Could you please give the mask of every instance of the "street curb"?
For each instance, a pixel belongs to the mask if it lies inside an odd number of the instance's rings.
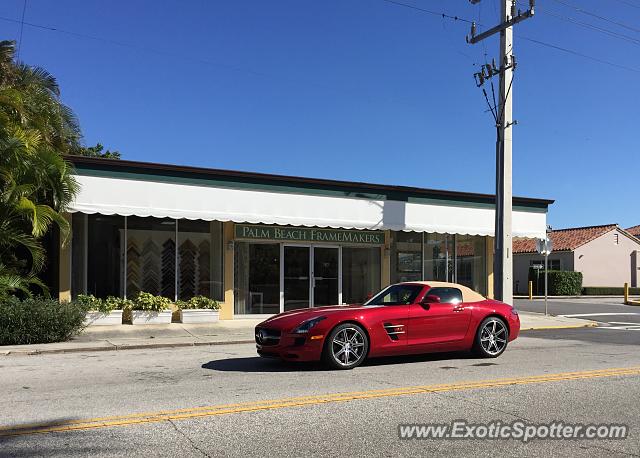
[[[154,344],[113,345],[110,347],[83,347],[64,349],[22,350],[12,350],[4,351],[0,349],[0,356],[29,356],[49,354],[77,353],[84,352],[111,351],[137,350],[142,349],[177,348],[185,347],[208,346],[241,344],[254,343],[254,340],[237,340],[233,341],[199,342],[164,343]]]
[[[548,326],[535,327],[525,328],[521,328],[520,331],[543,330],[571,329],[584,328],[598,327],[598,323],[589,323],[585,324],[570,325]]]

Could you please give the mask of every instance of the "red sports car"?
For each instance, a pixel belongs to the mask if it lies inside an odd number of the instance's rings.
[[[483,357],[496,357],[503,353],[508,343],[518,336],[520,325],[517,311],[511,306],[500,301],[488,299],[468,288],[458,284],[429,281],[399,283],[387,287],[363,305],[331,306],[297,310],[278,314],[257,325],[255,331],[258,355],[265,357],[273,357],[294,361],[310,361],[323,360],[333,368],[350,369],[359,365],[368,357],[448,351],[462,351],[471,350]]]

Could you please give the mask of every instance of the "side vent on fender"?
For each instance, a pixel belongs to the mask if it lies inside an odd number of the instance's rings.
[[[404,329],[404,325],[395,325],[391,323],[384,323],[384,327],[387,333],[392,340],[396,341],[399,339],[398,335],[403,334],[405,333]]]

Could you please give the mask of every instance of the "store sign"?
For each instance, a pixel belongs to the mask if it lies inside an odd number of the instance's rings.
[[[346,230],[334,229],[308,228],[281,226],[270,226],[235,224],[235,239],[263,240],[336,243],[353,244],[384,245],[384,232],[379,231]]]

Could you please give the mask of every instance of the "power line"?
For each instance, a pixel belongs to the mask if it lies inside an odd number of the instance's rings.
[[[101,37],[80,33],[49,26],[42,25],[0,16],[0,20],[15,23],[21,23],[27,26],[44,30],[56,32],[79,38],[88,39],[105,43],[152,53],[165,56],[174,57],[179,57],[176,54],[161,50],[119,41]],[[250,69],[222,63],[207,60],[200,58],[179,55],[180,58],[185,58],[189,60],[211,65],[219,66],[228,68],[232,70],[251,73],[258,76],[269,76],[269,75]]]
[[[544,14],[554,17],[591,30],[596,31],[609,36],[613,38],[616,38],[636,45],[640,45],[640,39],[627,35],[620,33],[598,26],[567,16],[562,15],[555,12],[546,8],[542,10]]]
[[[27,4],[27,0],[24,0],[23,4],[23,8],[20,23],[20,30],[18,43],[16,52],[16,56],[17,60],[19,60],[22,43],[23,38],[24,22]]]
[[[382,0],[382,1],[404,7],[412,9],[444,18],[449,19],[456,21],[459,21],[471,24],[474,21],[467,19],[458,16],[450,15],[446,13],[429,10],[409,4],[400,2],[393,0]]]
[[[548,43],[535,39],[527,37],[521,35],[517,35],[522,39],[536,44],[554,49],[577,56],[581,57],[597,62],[614,67],[638,73],[640,73],[640,69],[626,66],[615,63],[602,59],[595,57],[576,51],[556,45]]]
[[[15,23],[22,23],[27,26],[43,30],[65,34],[80,39],[87,39],[131,49],[143,52],[150,53],[166,57],[185,59],[194,62],[228,69],[232,71],[250,74],[257,77],[286,80],[293,81],[300,84],[312,86],[326,90],[342,92],[354,92],[354,87],[341,87],[324,84],[313,81],[304,81],[298,78],[286,75],[281,75],[259,71],[246,67],[238,66],[185,55],[148,47],[101,37],[58,28],[19,20],[11,18],[0,16],[0,21]],[[403,97],[385,96],[381,98],[396,101],[406,102],[409,100]],[[380,99],[380,97],[372,96],[368,94],[365,96],[370,99]]]
[[[640,9],[640,5],[633,3],[629,2],[631,1],[621,0],[615,0],[618,1],[620,3],[636,8]]]
[[[566,6],[578,12],[582,13],[613,24],[632,31],[640,32],[640,29],[617,21],[591,12],[580,7],[573,5],[562,0],[555,0],[556,2]]]
[[[640,69],[634,68],[619,64],[596,57],[588,55],[584,53],[549,43],[540,40],[519,35],[522,39],[539,45],[587,59],[606,65],[633,72],[640,73]],[[383,1],[406,7],[431,14],[441,16],[444,18],[450,18],[455,17],[444,13],[440,13],[426,10],[407,4],[390,0],[383,0]],[[474,22],[465,19],[464,22]]]

